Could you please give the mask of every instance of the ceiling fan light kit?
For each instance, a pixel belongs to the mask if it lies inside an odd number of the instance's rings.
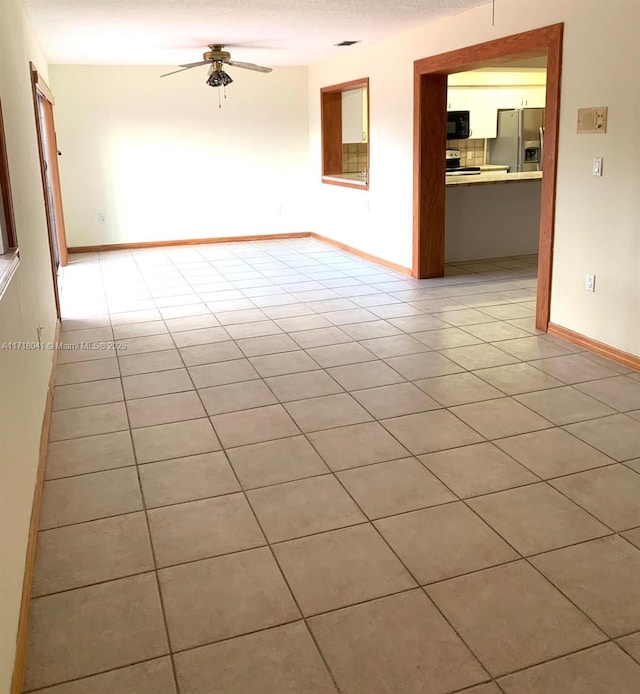
[[[203,65],[210,65],[209,73],[207,77],[206,84],[210,86],[225,89],[227,85],[232,83],[233,79],[229,75],[223,68],[224,65],[265,73],[272,73],[272,68],[264,67],[251,63],[231,61],[231,54],[227,51],[223,50],[224,46],[221,44],[209,44],[209,51],[204,52],[202,61],[181,65],[179,69],[160,76],[164,77],[188,70]],[[219,97],[219,107],[221,107],[220,96]],[[226,97],[226,89],[223,97]]]
[[[219,67],[216,66],[211,68],[207,79],[206,84],[212,87],[225,87],[229,84],[233,82],[233,79],[223,70],[221,66]]]

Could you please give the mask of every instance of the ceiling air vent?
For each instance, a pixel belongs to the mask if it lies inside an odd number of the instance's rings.
[[[360,40],[345,40],[341,42],[333,45],[340,47],[348,47],[360,42]]]

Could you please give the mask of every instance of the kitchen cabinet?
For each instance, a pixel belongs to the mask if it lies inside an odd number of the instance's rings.
[[[502,109],[531,108],[544,108],[546,97],[546,87],[542,85],[525,86],[523,87],[513,86],[497,87],[497,108]]]
[[[450,185],[446,189],[446,207],[445,256],[446,262],[465,261],[501,257],[534,254],[538,252],[542,179],[534,180],[513,180],[502,182]],[[461,176],[455,179],[475,179],[481,177]]]
[[[497,113],[495,89],[485,88],[469,88],[470,134],[470,138],[479,139],[495,138],[497,135]]]
[[[448,100],[447,109],[448,111],[469,110],[469,96],[470,88],[466,87],[450,87],[448,90]]]
[[[526,103],[526,107],[533,108],[544,108],[546,105],[546,86],[533,86],[531,87],[527,87],[525,95]]]
[[[472,87],[451,87],[448,91],[448,110],[468,110],[470,114],[470,138],[478,139],[495,138],[497,134],[497,92],[496,88]]]
[[[497,137],[497,113],[498,109],[545,108],[546,86],[542,84],[528,84],[524,85],[506,84],[480,84],[476,86],[464,85],[453,85],[448,88],[447,110],[468,110],[470,114],[470,138],[479,139],[488,139]],[[486,79],[486,75],[481,75],[482,79]],[[470,75],[475,73],[464,73]]]
[[[546,68],[534,68],[530,70],[515,69],[507,68],[503,69],[489,68],[456,73],[448,75],[448,87],[465,87],[469,86],[482,87],[503,87],[507,86],[522,87],[526,85],[539,85],[544,86],[546,82]]]
[[[367,94],[366,89],[361,88],[342,91],[342,143],[366,143],[368,140],[368,127]]]

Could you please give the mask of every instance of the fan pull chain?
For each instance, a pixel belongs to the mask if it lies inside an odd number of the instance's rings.
[[[220,110],[221,108],[221,102],[220,93],[220,89],[218,86],[217,93],[218,91],[219,108]]]

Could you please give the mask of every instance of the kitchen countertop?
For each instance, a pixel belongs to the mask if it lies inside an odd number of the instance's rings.
[[[367,177],[361,173],[341,173],[343,174],[324,175],[322,180],[334,181],[339,182],[346,181],[353,184],[356,184],[365,186],[367,183]]]
[[[542,172],[521,172],[507,173],[506,167],[497,165],[483,165],[479,174],[463,175],[450,175],[446,176],[446,186],[455,186],[500,183],[509,183],[532,180],[540,180],[542,177]],[[323,180],[339,182],[347,182],[358,185],[366,186],[368,180],[360,173],[345,173],[323,176]]]
[[[524,181],[538,180],[542,179],[542,172],[538,171],[526,172],[518,172],[510,173],[498,170],[499,171],[482,171],[478,174],[466,175],[450,175],[446,177],[446,186],[462,186],[483,184],[512,183]]]

